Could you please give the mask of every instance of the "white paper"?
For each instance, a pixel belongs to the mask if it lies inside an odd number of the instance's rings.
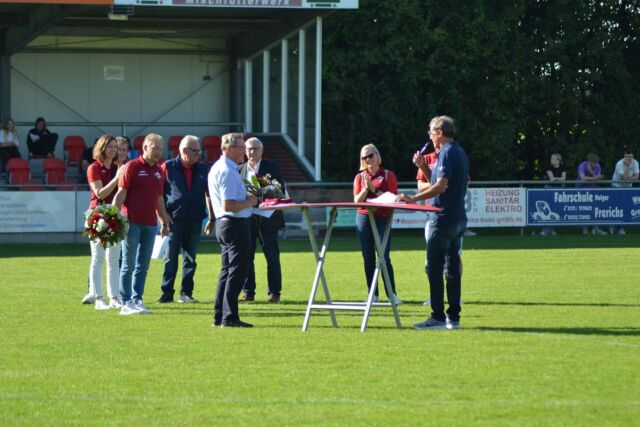
[[[164,236],[156,235],[152,252],[152,259],[162,259],[166,257],[168,250],[168,236]]]
[[[262,210],[258,208],[252,208],[251,211],[252,214],[258,215],[263,217],[268,218],[276,211],[274,210]]]
[[[368,203],[391,204],[393,204],[397,203],[396,200],[396,194],[390,192],[386,192],[381,195],[375,198],[369,199],[365,201]]]

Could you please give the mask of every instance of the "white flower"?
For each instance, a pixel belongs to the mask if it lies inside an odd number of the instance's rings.
[[[96,228],[95,228],[97,232],[102,232],[108,229],[108,225],[106,221],[104,219],[100,219],[97,223]]]

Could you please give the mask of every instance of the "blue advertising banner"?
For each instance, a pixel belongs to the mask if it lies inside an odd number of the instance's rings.
[[[627,225],[640,224],[640,188],[577,188],[573,189],[559,188],[551,188],[547,189],[527,189],[527,225],[531,226],[596,225]]]

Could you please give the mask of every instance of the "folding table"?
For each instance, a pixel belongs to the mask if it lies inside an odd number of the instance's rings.
[[[335,310],[358,311],[364,312],[360,330],[364,332],[367,326],[372,306],[391,306],[397,327],[401,329],[401,323],[395,300],[391,297],[389,303],[373,303],[376,285],[381,272],[382,274],[388,295],[393,295],[386,264],[384,260],[384,249],[389,238],[393,215],[395,209],[431,212],[436,212],[440,209],[429,206],[400,203],[389,204],[369,203],[337,202],[339,203],[314,203],[260,204],[260,210],[278,210],[301,209],[308,231],[310,243],[316,260],[316,267],[302,328],[303,332],[308,330],[312,310],[328,310],[333,327],[338,327]],[[372,230],[377,230],[374,214],[375,208],[391,209],[382,241],[377,232],[373,233],[377,255],[376,267],[367,300],[363,302],[334,302],[331,298],[328,284],[323,270],[327,255],[338,208],[347,208],[351,209],[366,208]],[[322,247],[318,250],[318,244],[314,232],[309,212],[310,208],[330,208],[330,216]],[[314,303],[319,283],[321,282],[325,298],[325,303]]]

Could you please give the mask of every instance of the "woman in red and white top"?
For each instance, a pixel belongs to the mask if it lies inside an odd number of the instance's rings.
[[[360,170],[354,179],[353,188],[354,202],[364,202],[370,199],[378,197],[386,192],[397,193],[397,179],[393,172],[385,169],[381,166],[382,160],[378,149],[372,144],[366,144],[360,151]],[[356,230],[360,240],[366,278],[368,288],[370,289],[376,266],[376,257],[375,244],[372,227],[368,217],[367,209],[362,208],[357,210],[356,221]],[[390,284],[393,294],[388,298],[395,298],[396,305],[401,303],[396,294],[393,267],[389,258],[391,238],[390,234],[384,251],[384,259],[389,274]],[[374,213],[377,232],[381,241],[382,240],[391,209],[379,208]],[[378,301],[378,291],[376,283],[374,302]]]
[[[119,268],[120,244],[105,249],[96,241],[90,242],[91,250],[91,260],[89,276],[90,280],[89,295],[95,299],[95,309],[102,310],[113,308],[120,308],[121,304],[118,300],[119,290]],[[117,186],[119,175],[119,170],[117,161],[118,147],[115,136],[103,135],[97,141],[93,149],[93,157],[95,161],[87,168],[87,180],[91,188],[90,201],[90,209],[95,208],[99,203],[110,204],[117,191]],[[110,301],[109,305],[104,301],[102,287],[102,267],[105,256],[107,261],[107,290]]]

